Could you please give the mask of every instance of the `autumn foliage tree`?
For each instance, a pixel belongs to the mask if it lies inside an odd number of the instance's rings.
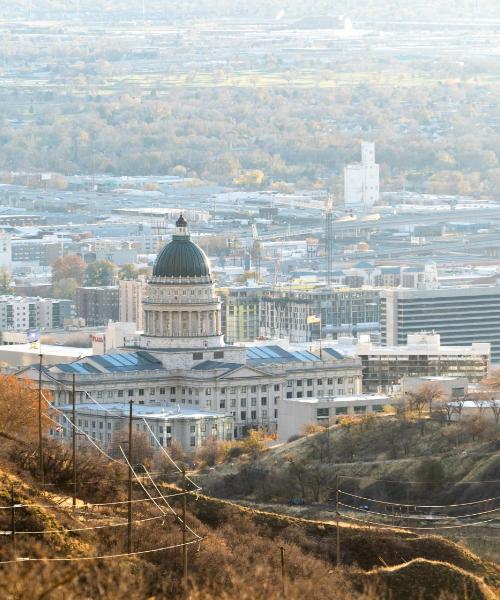
[[[86,265],[79,255],[69,254],[57,259],[52,265],[52,292],[54,297],[59,298],[64,298],[73,299],[75,296],[76,288],[82,284],[84,277]]]
[[[17,378],[14,376],[6,376],[0,375],[0,437],[9,440],[21,440],[28,443],[36,440],[38,433],[38,393],[34,385],[29,381]]]
[[[57,259],[52,265],[52,280],[53,284],[57,283],[65,279],[74,279],[78,285],[81,285],[83,281],[86,267],[85,263],[80,256],[73,254],[69,254]]]

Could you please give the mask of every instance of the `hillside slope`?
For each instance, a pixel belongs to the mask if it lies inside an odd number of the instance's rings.
[[[342,568],[335,568],[336,528],[334,523],[303,519],[251,509],[234,503],[199,494],[188,499],[188,524],[204,538],[200,544],[189,548],[190,599],[195,600],[217,598],[239,598],[275,600],[282,597],[280,577],[280,547],[284,547],[287,599],[296,600],[308,596],[320,600],[331,598],[331,590],[336,589],[336,600],[372,600],[399,596],[400,589],[411,599],[437,600],[442,592],[460,591],[450,598],[463,599],[462,590],[466,589],[470,600],[493,600],[498,589],[499,573],[495,567],[452,543],[434,536],[419,536],[395,529],[390,532],[341,523]],[[131,600],[180,597],[181,554],[176,548],[160,552],[110,560],[79,561],[67,563],[39,561],[0,565],[0,596],[8,600],[43,598],[71,600],[85,598],[113,600],[124,598]],[[14,484],[17,503],[44,505],[17,509],[16,525],[17,541],[16,556],[37,557],[85,557],[124,552],[125,538],[121,527],[107,528],[111,523],[125,522],[126,508],[122,506],[91,509],[80,502],[76,513],[66,506],[64,493],[55,486],[51,494],[40,494],[35,485],[24,482],[23,477],[4,470],[0,475],[0,504],[6,507],[10,504],[10,492]],[[178,544],[181,537],[178,523],[167,515],[158,520],[158,508],[149,503],[134,506],[134,519],[157,519],[133,525],[134,551]],[[14,550],[5,535],[0,552],[0,561],[12,559]],[[0,526],[4,531],[9,529],[10,510],[0,510]],[[54,532],[49,535],[23,536],[22,532],[43,530]],[[179,489],[165,483],[158,483],[166,493],[175,493]],[[410,579],[413,583],[411,593],[406,593]],[[96,530],[85,529],[92,526],[104,527]],[[114,492],[108,501],[117,501]],[[137,489],[134,497],[142,497]],[[76,527],[79,531],[63,531]]]

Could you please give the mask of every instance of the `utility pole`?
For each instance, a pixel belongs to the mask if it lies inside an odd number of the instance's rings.
[[[73,493],[72,504],[74,510],[76,508],[77,486],[77,474],[76,451],[76,383],[76,374],[73,373],[72,378],[72,454],[73,476]]]
[[[286,591],[285,570],[285,564],[284,551],[284,547],[282,546],[280,547],[281,569],[281,573],[282,595],[284,600],[286,597]]]
[[[42,417],[42,370],[43,356],[40,352],[39,359],[39,368],[38,391],[38,412],[39,446],[39,472],[40,480],[42,487],[44,484],[44,468],[43,445],[43,440]]]
[[[185,466],[183,466],[182,473],[182,487],[183,491],[182,502],[182,521],[183,525],[182,530],[182,553],[183,575],[183,579],[184,593],[187,594],[188,584],[188,567],[187,538],[186,510],[187,506],[187,496],[186,475],[186,471]]]
[[[15,518],[15,511],[16,503],[15,505],[14,484],[11,487],[11,535],[12,551],[12,555],[15,560],[16,557],[16,541]]]
[[[336,479],[336,561],[337,567],[340,566],[340,533],[339,516],[340,518],[339,509],[339,477],[337,474]]]
[[[132,484],[133,470],[132,441],[133,409],[133,400],[129,400],[129,423],[128,456],[129,469],[128,486],[128,526],[127,530],[128,534],[127,539],[127,550],[129,554],[132,552]]]

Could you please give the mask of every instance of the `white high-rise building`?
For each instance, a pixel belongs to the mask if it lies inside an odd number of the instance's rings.
[[[345,166],[344,172],[344,200],[346,208],[358,208],[366,210],[374,206],[379,200],[380,191],[379,178],[380,180],[379,166],[375,161],[375,147],[374,143],[368,142],[362,142],[361,150],[362,158],[361,162]]]
[[[142,307],[143,297],[143,293],[146,286],[146,282],[139,280],[119,280],[119,318],[120,322],[136,323],[137,330],[143,330],[143,311]]]

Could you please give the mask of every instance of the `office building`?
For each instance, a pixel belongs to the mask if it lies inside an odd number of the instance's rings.
[[[63,249],[61,241],[49,236],[48,238],[30,239],[12,239],[10,243],[11,245],[11,260],[13,269],[19,269],[25,267],[50,267],[55,260],[62,256]]]
[[[322,337],[329,336],[335,338],[343,334],[369,333],[378,338],[379,324],[379,291],[371,288],[361,289],[333,288],[335,289],[315,289],[308,291],[287,291],[275,290],[265,293],[262,298],[260,332],[262,337],[273,338],[288,338],[291,343],[305,343],[319,338],[319,324],[311,325],[307,323],[308,316],[315,316],[321,319]]]
[[[344,417],[348,416],[361,417],[371,413],[379,414],[384,412],[384,408],[398,402],[394,399],[382,394],[360,394],[351,396],[343,396],[304,398],[282,398],[279,406],[278,435],[279,441],[286,442],[290,437],[303,434],[306,425],[321,425],[328,426],[337,423]]]
[[[119,317],[119,291],[117,286],[103,286],[99,287],[79,287],[76,291],[76,313],[77,317],[84,318],[87,326],[102,326],[107,325],[109,321],[117,321]]]
[[[489,343],[473,343],[467,346],[449,346],[441,344],[441,335],[434,333],[408,334],[408,344],[396,346],[377,346],[367,340],[360,340],[356,347],[356,352],[362,362],[363,374],[363,390],[367,392],[390,392],[399,389],[402,379],[406,377],[465,377],[470,382],[480,382],[487,374],[490,367],[490,356],[491,348]]]
[[[491,357],[493,363],[500,362],[500,286],[467,286],[443,289],[398,289],[381,291],[380,312],[381,339],[383,344],[391,346],[406,344],[409,334],[425,331],[434,331],[439,334],[443,345],[464,346],[482,342],[491,344]]]
[[[136,280],[121,280],[118,282],[119,304],[119,321],[124,322],[135,323],[137,330],[143,330],[143,311],[142,307],[143,297],[143,293],[146,285],[144,281]]]
[[[269,290],[269,287],[255,285],[256,286],[246,286],[218,289],[222,302],[222,327],[226,343],[245,342],[253,341],[260,336],[261,308],[261,300],[264,293]]]

